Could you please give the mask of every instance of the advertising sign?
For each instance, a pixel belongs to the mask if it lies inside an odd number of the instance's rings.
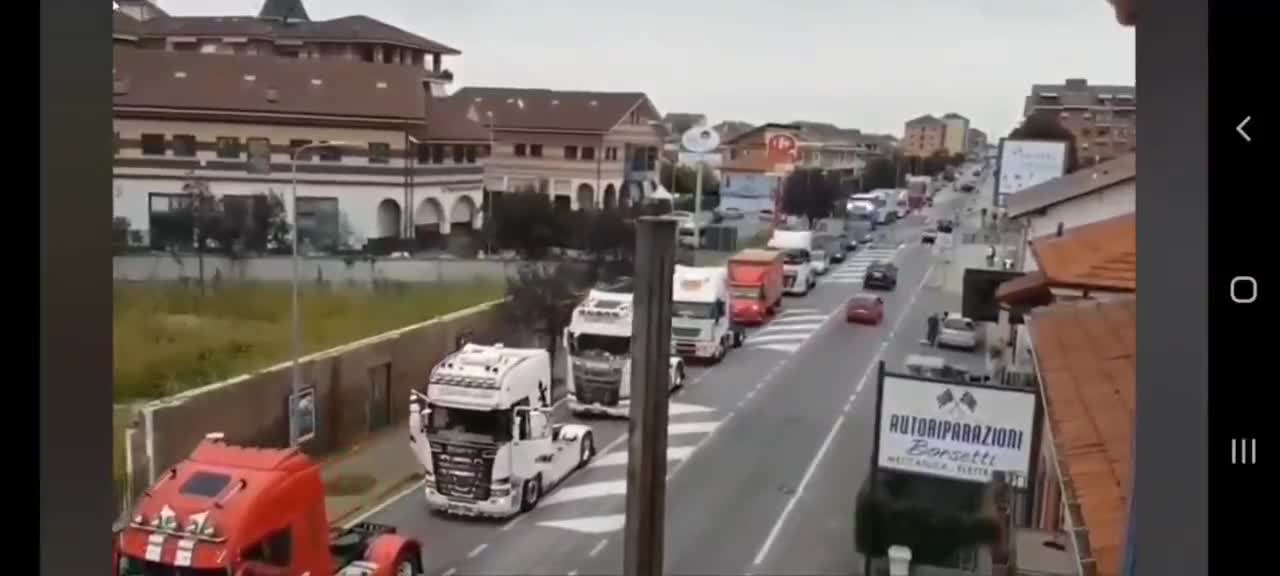
[[[1012,486],[1026,488],[1032,460],[1038,400],[1033,390],[972,385],[885,374],[881,383],[877,467],[887,469],[980,483],[989,482],[993,471],[1004,471]]]
[[[720,145],[720,139],[717,132],[707,127],[695,127],[683,133],[681,140],[682,145],[685,150],[696,153],[706,153],[714,150]]]
[[[797,161],[798,153],[798,141],[792,136],[788,134],[774,134],[768,138],[766,142],[768,163],[774,166],[776,171],[778,167],[789,166],[793,164]]]
[[[315,391],[314,387],[308,387],[295,394],[290,394],[290,424],[293,428],[295,445],[306,441],[314,437],[316,430],[316,418]]]
[[[995,193],[992,199],[997,207],[1005,206],[1007,197],[1029,187],[1063,176],[1065,172],[1068,152],[1068,143],[1059,141],[1019,140],[1003,139],[1000,146]]]
[[[722,154],[711,152],[706,153],[686,152],[680,152],[678,155],[678,162],[683,165],[691,165],[702,164],[713,167],[719,167],[722,163]]]

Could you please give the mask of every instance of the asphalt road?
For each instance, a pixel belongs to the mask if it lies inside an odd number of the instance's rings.
[[[666,566],[671,574],[794,574],[856,573],[862,565],[853,550],[853,498],[867,471],[874,416],[874,366],[883,358],[891,369],[901,369],[902,358],[919,349],[926,315],[944,309],[957,309],[960,298],[926,288],[926,274],[936,265],[929,248],[918,243],[920,219],[917,215],[892,227],[893,244],[861,250],[831,271],[808,297],[785,299],[783,312],[767,326],[750,331],[746,345],[713,367],[691,367],[688,383],[672,397],[668,452]],[[400,532],[425,543],[426,574],[448,576],[491,574],[616,574],[622,571],[621,531],[625,498],[626,421],[589,419],[600,452],[593,464],[547,494],[537,509],[508,521],[461,519],[429,512],[419,489],[409,491],[380,508],[369,520],[396,526]],[[843,305],[860,287],[861,272],[870,261],[892,258],[900,265],[899,287],[886,295],[886,320],[879,326],[850,326],[843,321]],[[974,365],[982,359],[962,352],[943,352],[954,361]],[[949,210],[949,201],[941,201],[935,211]]]

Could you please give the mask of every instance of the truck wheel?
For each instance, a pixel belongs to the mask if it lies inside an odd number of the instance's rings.
[[[743,331],[739,330],[733,333],[733,348],[741,348],[744,343],[745,339],[745,335]]]
[[[533,478],[525,480],[522,487],[521,504],[521,510],[526,512],[533,509],[537,504],[541,497],[542,487],[541,475],[539,474]]]
[[[394,570],[393,574],[396,576],[415,576],[420,574],[418,567],[420,563],[411,551],[407,550],[402,550],[397,556],[394,562]]]
[[[585,467],[593,457],[595,453],[592,434],[589,432],[582,437],[580,448],[580,457],[579,468]]]

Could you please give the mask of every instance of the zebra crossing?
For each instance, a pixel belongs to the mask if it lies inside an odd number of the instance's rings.
[[[537,526],[597,535],[621,531],[625,523],[625,503],[628,454],[624,441],[616,450],[600,454],[583,470],[573,475],[569,482],[546,495],[532,513],[549,519],[537,521]],[[715,431],[723,419],[714,409],[705,406],[672,401],[669,411],[667,459],[669,477],[673,470],[692,455],[702,441]]]
[[[891,261],[901,247],[871,247],[849,254],[846,261],[840,268],[833,270],[824,278],[822,283],[851,284],[861,285],[867,267],[872,263],[879,261]]]
[[[790,353],[794,352],[814,333],[819,330],[829,315],[815,308],[790,308],[781,312],[765,326],[751,333],[744,343],[744,348],[765,349]]]

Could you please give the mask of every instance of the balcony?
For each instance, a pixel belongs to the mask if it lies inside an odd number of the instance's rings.
[[[430,70],[424,70],[424,78],[431,80],[435,80],[445,82],[451,82],[455,79],[453,73],[447,69],[443,69],[438,71]]]

